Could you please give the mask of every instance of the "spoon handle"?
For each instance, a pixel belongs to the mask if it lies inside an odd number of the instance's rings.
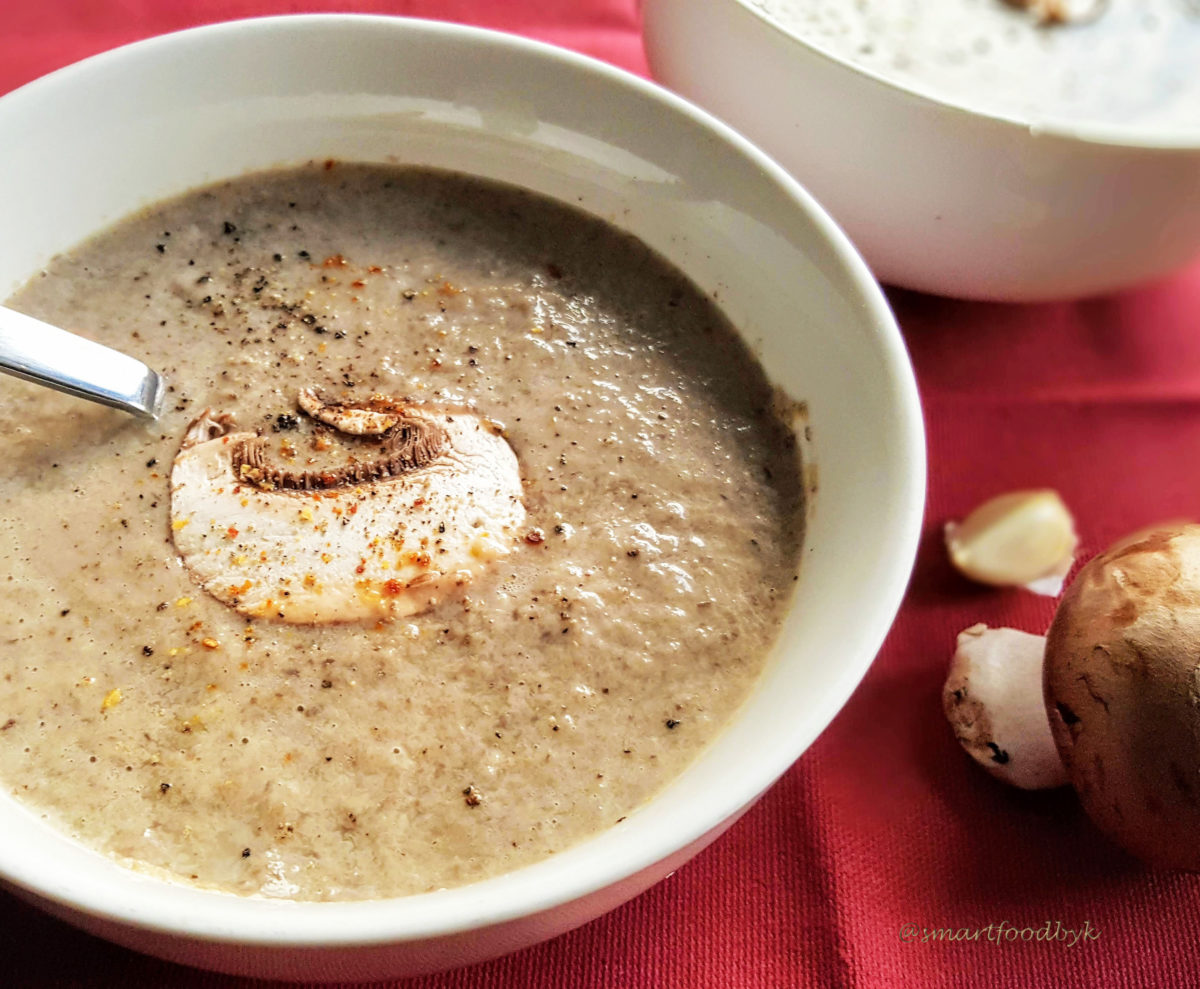
[[[6,307],[0,306],[0,371],[95,402],[153,419],[157,418],[163,398],[164,384],[160,375],[143,363],[127,355]]]

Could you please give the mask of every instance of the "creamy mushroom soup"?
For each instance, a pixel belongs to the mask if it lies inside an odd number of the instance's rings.
[[[170,383],[166,412],[155,426],[11,379],[0,381],[6,469],[0,481],[0,553],[4,577],[0,774],[18,799],[79,839],[136,868],[233,893],[309,899],[382,898],[462,884],[536,861],[620,821],[677,775],[720,730],[759,676],[796,576],[803,521],[800,471],[788,415],[746,347],[709,300],[640,243],[583,213],[518,190],[446,173],[327,163],[244,178],[193,193],[133,217],[50,263],[9,304],[120,348],[163,370]]]
[[[747,0],[804,40],[887,79],[959,105],[1035,123],[1048,121],[1119,125],[1149,135],[1196,134],[1200,121],[1200,0],[858,0],[848,3],[825,0]]]

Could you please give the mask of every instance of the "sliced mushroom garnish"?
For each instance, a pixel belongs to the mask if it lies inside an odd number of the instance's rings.
[[[246,615],[298,623],[325,623],[400,617],[425,611],[513,548],[525,515],[517,457],[492,423],[472,412],[375,398],[355,403],[327,403],[308,390],[301,393],[300,406],[314,418],[353,438],[352,452],[344,464],[298,470],[271,461],[265,436],[235,429],[232,415],[205,410],[189,427],[171,473],[172,528],[175,544],[192,576],[212,595]]]
[[[1002,0],[1008,6],[1030,11],[1041,26],[1068,25],[1078,25],[1092,22],[1100,18],[1108,10],[1109,0]]]

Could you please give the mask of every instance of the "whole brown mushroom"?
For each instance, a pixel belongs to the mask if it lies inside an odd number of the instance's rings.
[[[1047,637],[1043,674],[1044,700],[1055,743],[1086,812],[1099,827],[1130,852],[1154,866],[1200,871],[1200,524],[1176,524],[1144,531],[1125,539],[1086,564],[1062,599]]]

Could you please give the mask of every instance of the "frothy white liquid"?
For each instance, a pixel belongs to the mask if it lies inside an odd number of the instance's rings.
[[[1109,0],[1093,20],[1053,26],[1040,25],[1036,14],[995,0],[749,0],[792,33],[831,54],[941,100],[1034,124],[1048,122],[1114,125],[1148,134],[1200,134],[1200,0]]]

